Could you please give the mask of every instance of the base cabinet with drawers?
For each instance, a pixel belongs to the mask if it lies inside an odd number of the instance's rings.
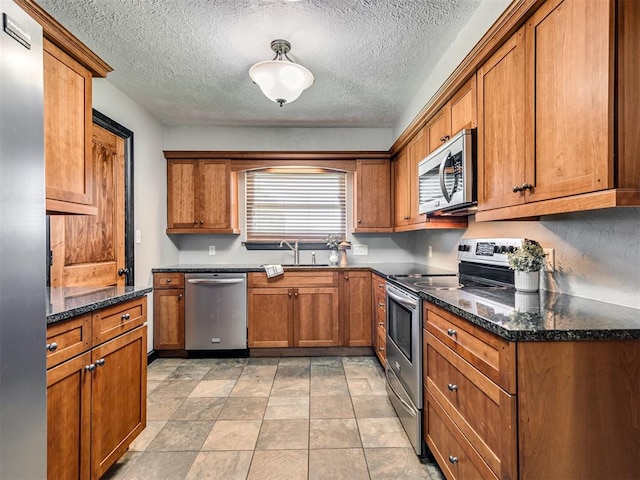
[[[637,366],[640,362],[640,340],[604,341],[508,341],[424,300],[423,358],[425,403],[424,434],[426,443],[448,479],[640,478],[640,425],[637,420],[640,409],[640,377]]]
[[[88,314],[52,324],[47,328],[47,474],[49,479],[98,479],[125,453],[131,443],[146,426],[146,369],[147,355],[146,296]]]
[[[184,298],[185,294],[184,273],[155,273],[153,277],[154,285],[153,301],[154,305],[154,328],[153,332],[154,340],[154,350],[159,351],[185,350],[185,305]]]
[[[373,273],[372,278],[372,291],[373,303],[372,307],[373,333],[373,344],[375,353],[383,366],[386,364],[386,279]]]

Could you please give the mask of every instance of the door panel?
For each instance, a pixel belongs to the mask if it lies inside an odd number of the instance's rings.
[[[339,333],[339,312],[338,287],[327,287],[325,288],[303,288],[295,289],[294,299],[295,309],[295,316],[297,325],[294,331],[295,338],[294,342],[295,346],[304,347],[327,346],[336,346],[340,344]]]

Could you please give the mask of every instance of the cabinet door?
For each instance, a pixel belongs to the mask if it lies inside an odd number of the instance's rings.
[[[475,128],[477,125],[477,92],[476,77],[474,74],[471,79],[456,92],[449,102],[450,108],[450,119],[451,125],[450,130],[452,138],[457,133],[466,128]]]
[[[185,327],[184,316],[185,312],[184,299],[184,289],[156,289],[154,292],[154,313],[153,317],[154,327],[154,350],[183,350],[185,347]]]
[[[248,288],[248,346],[252,348],[275,347],[292,347],[294,342],[293,337],[293,288]]]
[[[394,206],[394,223],[395,227],[402,227],[409,224],[410,216],[410,202],[409,204],[410,194],[409,188],[410,182],[410,174],[408,149],[403,149],[394,162],[395,175]]]
[[[389,162],[376,160],[356,160],[354,207],[354,233],[392,232],[391,189],[391,172]]]
[[[43,43],[44,51],[44,110],[45,158],[47,212],[91,214],[97,213],[92,192],[93,173],[91,161],[92,82],[91,72],[46,39]]]
[[[168,184],[167,201],[168,229],[194,229],[198,224],[195,201],[196,195],[197,160],[168,160],[167,165],[167,180]]]
[[[146,426],[146,399],[147,327],[143,326],[93,349],[91,353],[92,363],[96,365],[92,380],[91,457],[92,478],[97,479],[125,453],[130,444]]]
[[[84,368],[91,363],[91,354],[87,352],[55,367],[47,371],[47,478],[51,480],[68,479],[87,479],[90,475],[90,440],[91,430],[90,426],[91,392],[91,373]]]
[[[301,347],[340,346],[339,329],[339,314],[338,287],[324,287],[320,288],[307,287],[294,289],[295,320],[294,331],[294,346]]]
[[[478,88],[478,119],[479,129],[477,155],[478,159],[478,208],[482,210],[521,204],[525,201],[523,193],[513,193],[513,187],[524,184],[525,152],[525,81],[524,48],[524,29],[520,28],[479,70],[477,74]]]
[[[200,160],[198,165],[197,210],[197,218],[200,228],[209,229],[227,229],[231,228],[231,201],[230,180],[231,176],[230,167],[230,162],[227,160]]]
[[[528,201],[536,201],[613,188],[613,76],[614,44],[613,38],[614,12],[610,1],[552,0],[545,3],[531,18],[526,25],[527,75],[531,91],[533,110],[529,113],[526,131],[530,136],[526,144],[534,148],[527,160],[526,182],[533,185],[532,189],[525,192]]]
[[[410,213],[409,224],[420,224],[426,222],[426,214],[419,214],[418,181],[418,164],[427,154],[427,134],[424,128],[414,138],[408,147],[409,155],[409,185],[407,190],[409,195]]]
[[[371,296],[371,273],[359,271],[347,271],[342,274],[340,301],[341,321],[343,326],[344,336],[343,346],[371,346],[372,331],[371,308],[372,303]]]
[[[426,132],[426,153],[429,153],[435,150],[445,142],[451,138],[451,110],[449,104],[447,104],[441,109],[430,119],[425,128]]]

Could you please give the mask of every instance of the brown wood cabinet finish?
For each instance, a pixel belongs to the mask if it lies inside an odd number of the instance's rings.
[[[386,361],[386,279],[376,274],[372,274],[372,321],[373,343],[374,351],[383,366]]]
[[[340,273],[340,324],[343,330],[342,345],[353,347],[367,347],[372,345],[372,322],[371,318],[372,288],[372,274],[368,271],[348,271]]]
[[[51,368],[89,349],[92,345],[91,326],[91,314],[86,314],[69,320],[64,322],[58,322],[47,327],[47,350],[46,354],[47,362],[47,369]]]
[[[354,218],[353,233],[377,233],[393,231],[392,216],[391,185],[391,166],[388,160],[357,160],[354,185]]]
[[[154,287],[153,299],[154,303],[154,313],[153,317],[154,327],[154,350],[160,351],[169,350],[185,350],[185,334],[184,273],[155,273],[153,277]]]
[[[230,160],[211,160],[201,159],[197,160],[171,159],[167,161],[167,177],[168,185],[167,206],[168,220],[167,233],[196,233],[235,234],[239,233],[237,207],[237,173],[231,171]]]

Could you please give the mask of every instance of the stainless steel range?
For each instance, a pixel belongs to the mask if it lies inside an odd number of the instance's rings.
[[[512,252],[523,244],[524,239],[518,238],[501,239],[461,239],[458,248],[459,272],[439,272],[438,276],[427,273],[412,273],[404,275],[392,275],[387,283],[387,361],[385,367],[387,383],[387,390],[390,399],[417,454],[422,455],[425,449],[422,438],[423,381],[422,334],[422,301],[418,293],[441,289],[460,289],[472,295],[474,291],[481,290],[485,293],[493,289],[504,289],[513,286],[514,278],[513,270],[509,270],[506,253]]]

